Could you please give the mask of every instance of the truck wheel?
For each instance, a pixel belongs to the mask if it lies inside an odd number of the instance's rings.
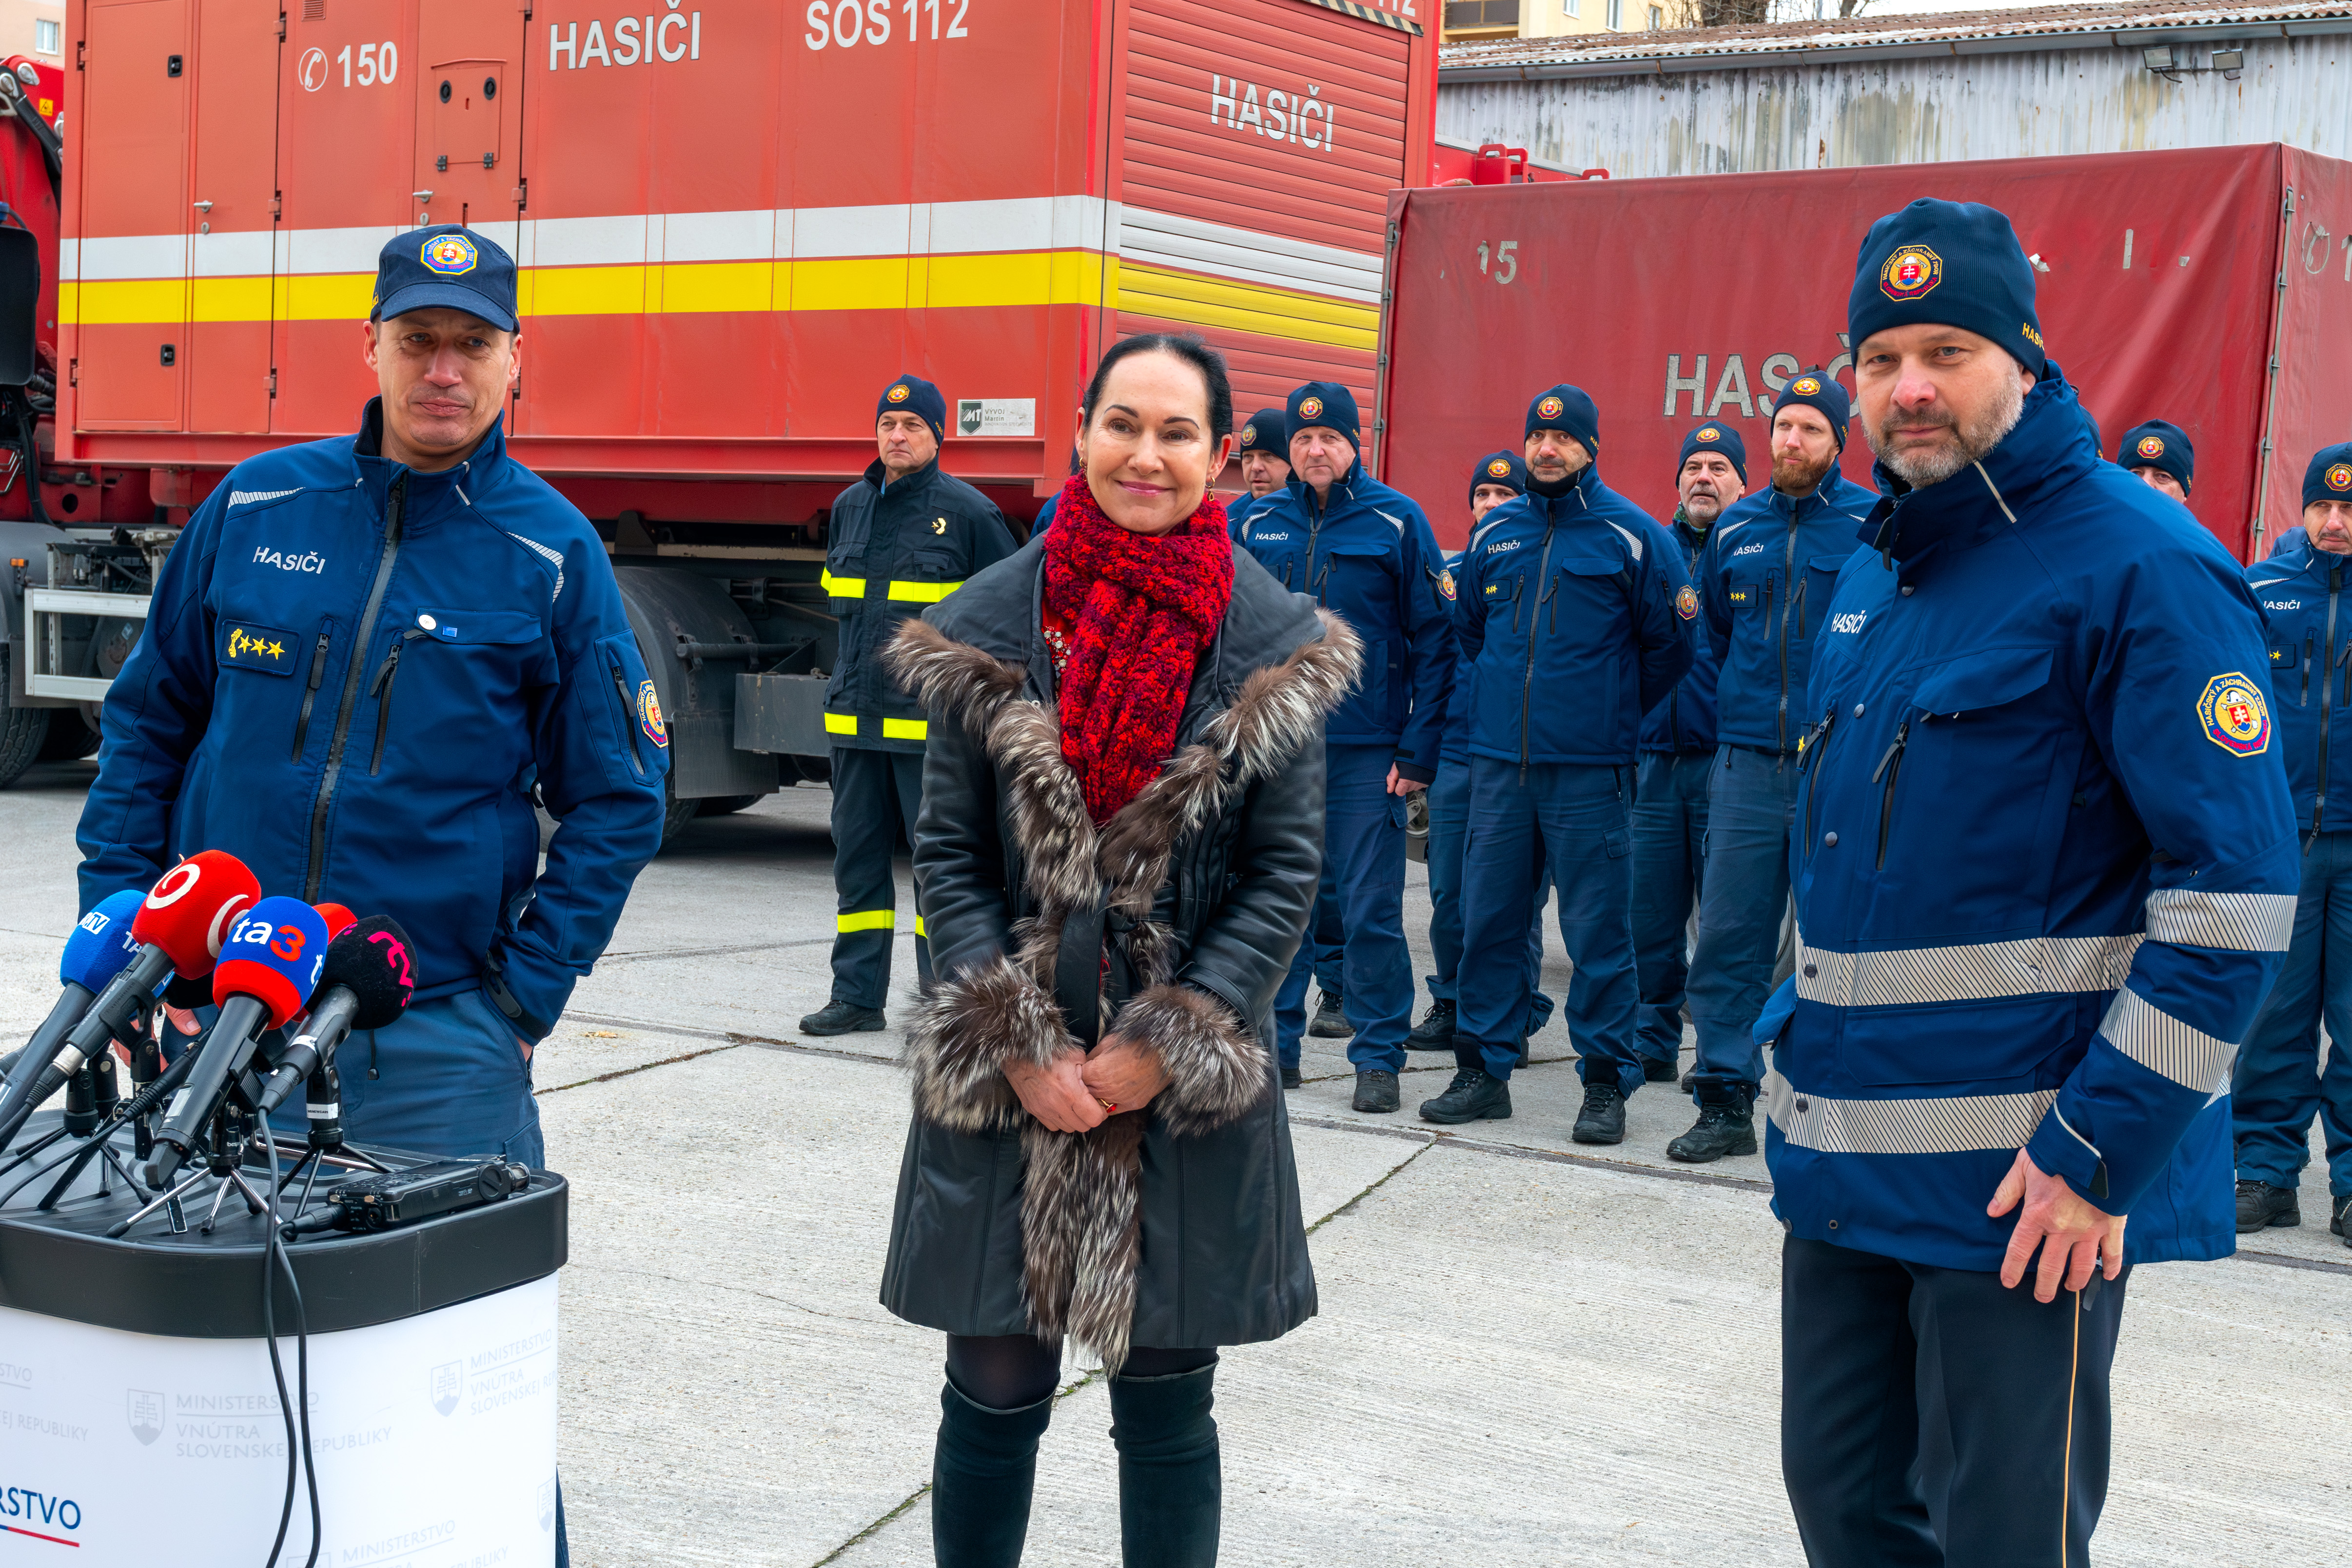
[[[98,751],[103,737],[92,730],[76,709],[50,710],[50,724],[39,754],[40,761],[75,761],[91,756]]]
[[[698,817],[713,817],[738,813],[754,805],[765,796],[755,795],[707,797],[696,803]]]
[[[40,757],[48,731],[51,709],[0,707],[0,789],[11,785],[26,768]],[[7,651],[0,648],[0,682],[6,681],[9,670]]]
[[[702,801],[697,798],[678,799],[673,792],[669,777],[665,776],[665,798],[666,807],[661,837],[661,847],[666,850],[683,830],[697,816]]]

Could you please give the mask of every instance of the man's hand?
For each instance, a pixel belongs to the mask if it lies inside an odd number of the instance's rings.
[[[1081,1074],[1086,1086],[1093,1095],[1121,1111],[1136,1110],[1145,1106],[1171,1082],[1156,1051],[1126,1037],[1114,1035],[1105,1038],[1087,1058]]]
[[[534,1048],[533,1043],[518,1036],[516,1039],[522,1057],[527,1064],[531,1058]]]
[[[2004,1288],[2015,1288],[2021,1280],[2037,1245],[2042,1251],[2035,1289],[2037,1301],[2053,1302],[2063,1280],[2065,1289],[2079,1292],[2103,1261],[2106,1279],[2117,1279],[2123,1264],[2123,1239],[2127,1215],[2108,1215],[2075,1194],[2063,1176],[2043,1174],[2022,1148],[1988,1207],[1988,1215],[1997,1218],[2023,1204],[2000,1273]]]
[[[1392,764],[1387,777],[1386,787],[1388,793],[1399,795],[1406,795],[1424,790],[1428,787],[1425,783],[1401,777],[1398,769]]]
[[[1024,1060],[1008,1061],[1002,1070],[1026,1110],[1041,1123],[1055,1132],[1084,1132],[1098,1125],[1111,1114],[1082,1079],[1080,1068],[1087,1058],[1074,1049],[1062,1055],[1050,1068],[1041,1068]]]

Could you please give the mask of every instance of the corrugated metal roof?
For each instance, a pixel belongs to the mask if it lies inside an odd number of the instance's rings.
[[[2276,37],[2352,30],[2352,1],[2284,5],[2158,4],[2128,0],[2123,4],[2040,6],[2023,9],[1811,20],[1713,28],[1511,39],[1449,46],[1440,49],[1440,79],[1454,81],[1700,69],[1737,69],[1745,65],[1786,64],[1792,58],[1840,59],[2078,47],[2130,35],[2189,31],[2208,37]]]

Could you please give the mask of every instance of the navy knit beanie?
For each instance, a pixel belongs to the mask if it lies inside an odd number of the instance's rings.
[[[1294,389],[1286,405],[1285,449],[1286,457],[1288,441],[1304,429],[1318,426],[1336,430],[1360,455],[1360,423],[1356,403],[1349,390],[1337,383],[1311,382]]]
[[[1567,434],[1580,442],[1591,457],[1598,460],[1598,409],[1592,399],[1579,387],[1559,383],[1537,395],[1528,406],[1522,437],[1531,437],[1540,428]]]
[[[1469,499],[1475,503],[1476,490],[1481,487],[1490,485],[1507,487],[1516,494],[1525,494],[1527,488],[1527,471],[1524,460],[1518,453],[1499,449],[1481,458],[1472,471],[1469,487]]]
[[[2046,359],[2036,311],[2034,273],[2005,214],[1987,205],[1922,198],[1874,223],[1862,242],[1849,303],[1849,335],[1856,352],[1872,334],[1891,328],[1927,322],[1958,327],[1983,336],[2008,351],[2028,374],[2041,377]]]
[[[1772,414],[1795,404],[1813,407],[1829,422],[1841,453],[1845,447],[1851,411],[1851,400],[1843,386],[1817,367],[1810,367],[1792,377],[1772,404]]]
[[[1286,412],[1283,407],[1262,408],[1252,416],[1239,433],[1235,453],[1236,458],[1254,452],[1266,452],[1287,465]]]
[[[1744,488],[1747,482],[1744,442],[1737,430],[1726,423],[1711,421],[1690,430],[1683,439],[1676,463],[1677,477],[1695,452],[1716,452],[1726,458],[1735,468]]]
[[[2123,436],[2115,461],[2128,470],[2151,466],[2171,476],[2187,492],[2191,487],[2194,462],[2193,448],[2188,436],[2178,426],[2164,420],[2152,420],[2133,427]]]
[[[2352,501],[2352,441],[2324,447],[2314,456],[2306,469],[2303,486],[2303,504],[2306,507],[2319,500]]]
[[[886,413],[899,411],[915,413],[931,428],[937,440],[944,442],[946,412],[943,396],[933,384],[919,376],[903,374],[889,384],[877,401],[876,415],[877,422]]]

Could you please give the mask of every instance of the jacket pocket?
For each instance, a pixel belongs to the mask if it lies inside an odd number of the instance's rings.
[[[608,728],[608,768],[616,783],[647,784],[667,773],[668,737],[653,684],[640,658],[633,634],[624,632],[597,641],[591,650],[592,668],[577,673],[603,689],[586,696],[591,708],[604,716]]]
[[[2013,1092],[2035,1087],[2036,1070],[2043,1061],[2077,1042],[2082,999],[2073,994],[1958,1000],[1920,1006],[1845,1009],[1841,1021],[1840,1064],[1856,1084],[1875,1088],[1969,1085],[1982,1092]]]
[[[333,619],[328,616],[322,620],[308,652],[303,673],[303,687],[292,742],[289,761],[299,763],[306,751],[309,729],[323,681],[336,628]]]
[[[1851,556],[1851,552],[1841,554],[1817,554],[1808,559],[1806,574],[1798,588],[1796,635],[1801,638],[1808,637],[1828,610],[1835,587],[1836,574]]]
[[[1917,676],[1910,705],[1885,750],[1874,762],[1870,783],[1879,791],[1876,866],[1886,868],[1901,796],[1900,781],[1909,752],[1916,746],[1935,753],[1924,761],[1912,759],[1931,784],[1970,778],[1983,795],[1998,803],[2005,820],[2025,808],[2009,801],[2008,792],[2042,781],[2050,768],[2051,725],[2020,705],[2048,685],[2053,656],[2046,645],[1989,648],[1928,667]],[[1998,846],[2012,842],[2013,832],[1969,834],[1962,814],[1939,819],[1931,831],[1955,834],[1987,856],[1999,856]],[[1948,786],[1937,795],[1939,809],[1960,805]]]

